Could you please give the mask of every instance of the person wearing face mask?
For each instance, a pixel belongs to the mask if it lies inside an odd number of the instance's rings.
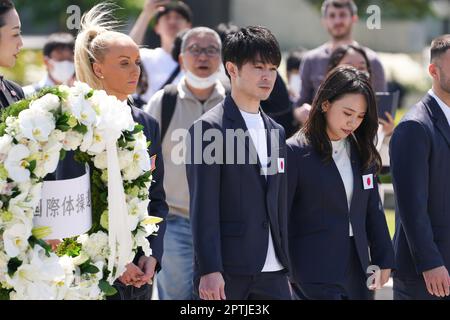
[[[167,202],[169,206],[169,214],[167,220],[167,227],[164,240],[164,255],[163,259],[164,267],[158,275],[158,282],[159,298],[163,300],[187,300],[192,299],[193,287],[193,254],[192,235],[190,226],[189,195],[185,166],[183,162],[173,157],[172,152],[180,144],[179,137],[172,139],[173,133],[181,129],[187,130],[202,114],[211,109],[223,100],[226,91],[218,79],[221,61],[221,41],[219,36],[214,30],[204,27],[197,27],[189,31],[183,36],[179,61],[185,75],[177,85],[169,85],[155,94],[143,109],[159,121],[161,128],[162,151],[164,160],[165,172],[164,187],[167,194]]]
[[[63,84],[68,85],[72,85],[75,77],[74,56],[74,37],[69,33],[55,33],[50,35],[43,49],[44,61],[47,71],[46,75],[38,82],[27,86],[23,87],[24,93],[28,97],[46,87],[50,87]]]
[[[21,34],[21,24],[19,16],[15,9],[14,4],[10,1],[0,1],[0,67],[7,68],[12,68],[15,64],[19,52],[23,45]],[[5,108],[14,103],[24,98],[23,92],[20,86],[13,82],[5,79],[0,73],[0,109]]]

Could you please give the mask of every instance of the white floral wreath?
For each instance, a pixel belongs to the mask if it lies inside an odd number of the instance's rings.
[[[102,90],[94,90],[84,83],[78,82],[73,87],[61,86],[43,90],[30,99],[20,101],[3,111],[0,127],[0,299],[102,299],[115,293],[112,283],[124,271],[123,265],[133,260],[139,246],[147,256],[152,253],[146,238],[158,230],[157,224],[162,219],[149,216],[147,211],[151,178],[151,168],[147,142],[142,127],[134,122],[128,105]],[[64,239],[54,253],[43,239],[50,234],[47,227],[33,227],[33,216],[41,195],[43,177],[56,170],[58,162],[70,150],[74,150],[77,161],[90,163],[92,172],[91,181],[93,226],[89,232],[74,238]],[[120,170],[122,190],[126,202],[125,217],[128,227],[120,225],[130,239],[130,246],[125,249],[125,260],[120,262],[121,243],[117,240],[113,250],[111,244],[111,215],[108,210],[108,181],[110,177],[109,167],[108,140],[112,141]]]

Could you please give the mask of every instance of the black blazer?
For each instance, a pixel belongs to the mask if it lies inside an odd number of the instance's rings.
[[[421,273],[439,266],[444,266],[450,271],[450,127],[444,113],[433,97],[427,94],[421,101],[411,108],[394,131],[390,144],[391,169],[395,193],[397,198],[396,217],[396,231],[394,237],[394,246],[397,263],[397,269],[395,276],[406,278],[423,278]]]
[[[247,130],[246,123],[231,96],[227,96],[224,101],[206,113],[192,125],[189,131],[191,144],[188,148],[187,174],[190,196],[190,215],[192,228],[194,251],[194,272],[196,277],[215,272],[224,272],[237,275],[254,275],[260,273],[264,265],[268,246],[268,231],[270,226],[276,255],[283,266],[288,267],[287,248],[286,201],[286,173],[279,173],[265,177],[261,174],[259,161],[249,161],[250,154],[256,155],[256,149],[250,139],[232,138],[226,135],[226,131]],[[210,142],[201,140],[204,132],[209,129],[215,129],[215,133],[219,135],[220,147],[215,154],[222,156],[226,164],[189,163],[196,148],[205,153]],[[268,136],[268,158],[279,152],[279,158],[285,158],[285,136],[283,128],[261,111],[266,129],[270,130],[277,129],[279,133],[278,139]],[[245,151],[245,164],[237,164],[237,150]],[[233,149],[224,147],[233,140]],[[276,164],[277,158],[270,160]],[[248,152],[252,148],[254,152]]]
[[[337,167],[333,161],[325,162],[313,146],[309,144],[301,134],[297,134],[288,140],[287,145],[288,160],[287,164],[288,176],[288,221],[289,251],[294,280],[298,283],[325,283],[334,284],[342,282],[348,265],[350,249],[349,232],[349,218],[351,222],[358,255],[364,275],[370,264],[377,265],[382,269],[394,267],[394,255],[392,245],[380,199],[376,179],[373,180],[373,188],[364,190],[362,176],[372,173],[374,178],[376,173],[372,170],[363,171],[355,142],[351,142],[351,161],[354,179],[352,200],[349,211],[344,185]]]
[[[24,93],[21,87],[17,84],[11,81],[4,79],[2,79],[5,89],[5,91],[1,90],[1,86],[0,89],[0,108],[5,108],[14,103],[23,99],[25,98]]]

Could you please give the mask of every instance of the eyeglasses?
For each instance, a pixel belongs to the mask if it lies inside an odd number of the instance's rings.
[[[216,47],[212,46],[206,47],[207,48],[202,48],[196,45],[193,45],[189,47],[188,46],[187,51],[194,56],[199,56],[203,53],[204,53],[209,57],[213,57],[217,56],[220,52],[220,49]]]

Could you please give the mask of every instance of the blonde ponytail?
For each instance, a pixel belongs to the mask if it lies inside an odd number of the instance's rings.
[[[109,3],[99,3],[82,16],[80,30],[75,41],[74,58],[76,74],[77,80],[84,82],[95,89],[103,89],[102,82],[93,71],[92,64],[97,61],[101,61],[108,47],[106,41],[121,34],[113,30],[119,26],[117,21],[113,18],[112,13],[116,5]]]

